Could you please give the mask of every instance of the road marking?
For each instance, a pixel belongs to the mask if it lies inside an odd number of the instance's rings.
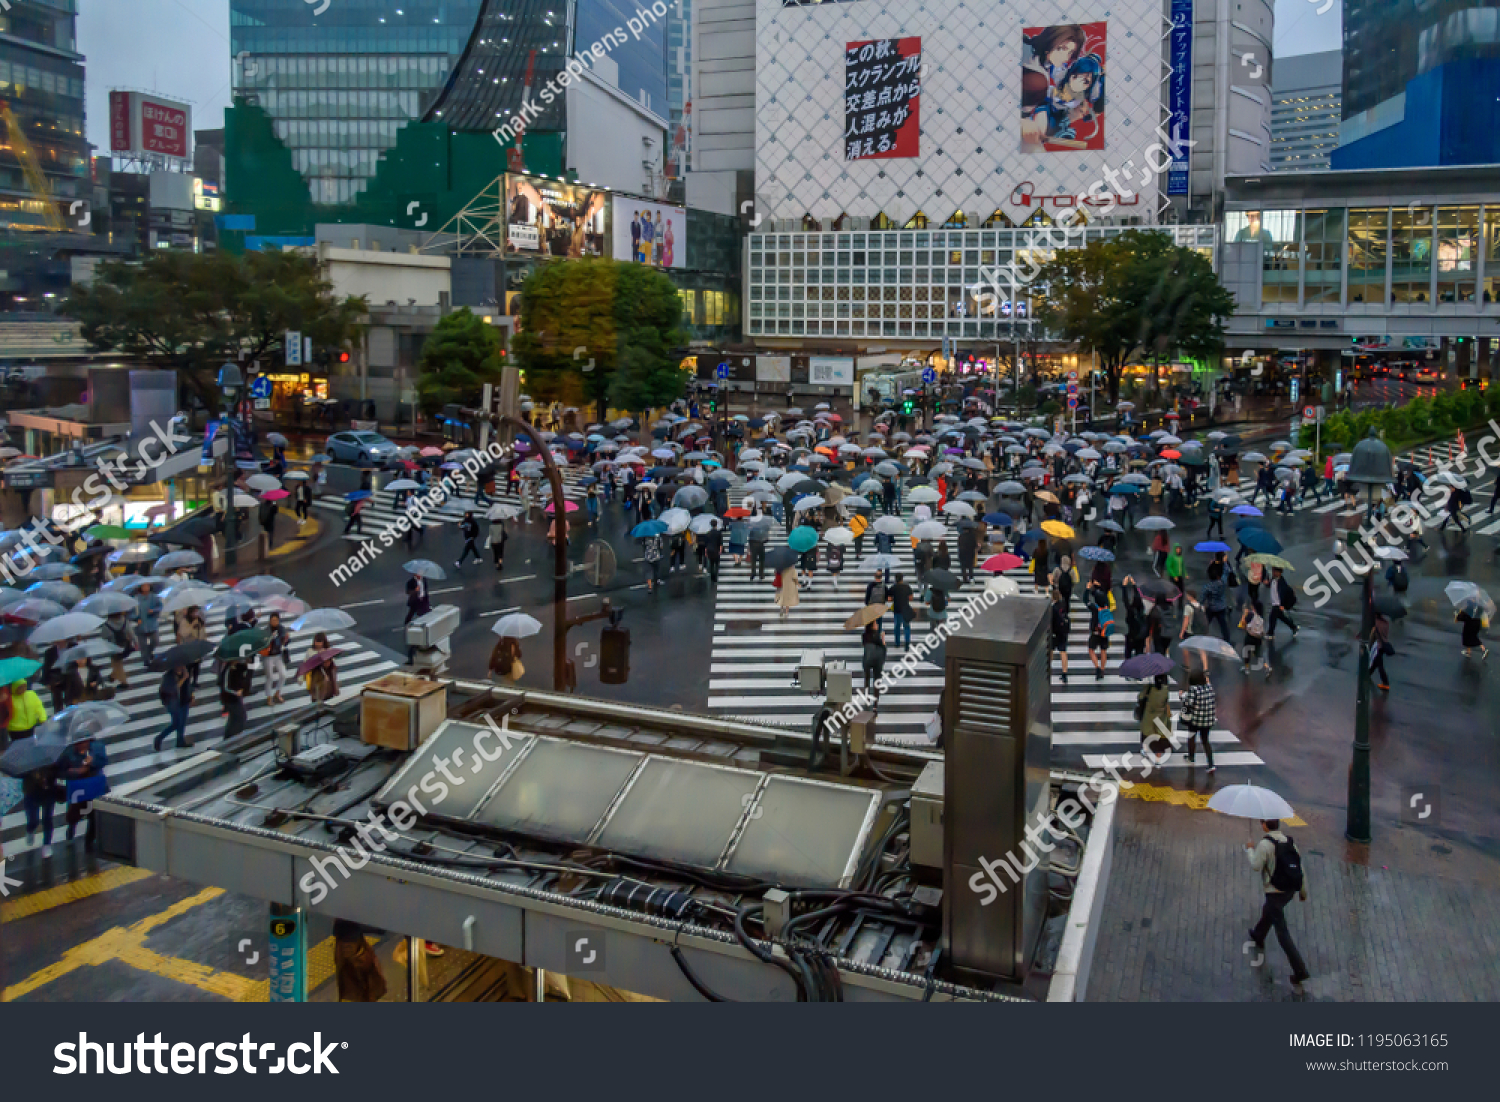
[[[342,610],[346,610],[386,603],[384,599],[374,599],[366,601],[337,606]]]
[[[111,890],[153,876],[150,871],[131,867],[120,867],[28,895],[0,906],[0,923],[6,923],[47,911],[59,906]]]
[[[450,587],[443,589],[430,591],[430,595],[438,595],[461,591],[468,587]]]

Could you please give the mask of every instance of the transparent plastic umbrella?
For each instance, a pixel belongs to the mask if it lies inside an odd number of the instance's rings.
[[[432,580],[446,580],[446,573],[442,568],[430,560],[417,559],[409,561],[403,565],[403,570],[410,574]]]
[[[1247,784],[1227,786],[1215,792],[1208,802],[1208,808],[1233,817],[1265,821],[1292,818],[1295,814],[1291,806],[1279,795],[1267,789]]]
[[[168,614],[194,607],[203,607],[224,592],[202,584],[173,586],[163,598],[163,611]]]
[[[281,578],[269,575],[257,575],[242,580],[234,586],[234,590],[255,600],[260,601],[272,596],[283,596],[292,592],[293,587]]]
[[[202,555],[197,552],[188,550],[181,550],[168,553],[154,563],[152,567],[152,573],[159,576],[180,570],[195,568],[203,564],[204,560]]]
[[[355,617],[340,609],[332,608],[311,609],[291,623],[290,627],[296,631],[337,631],[354,627],[356,623]]]
[[[69,583],[60,581],[42,581],[28,586],[25,592],[27,596],[55,602],[67,608],[75,607],[84,597],[83,591],[78,587]]]
[[[491,631],[502,637],[524,638],[539,633],[542,627],[541,621],[523,613],[511,613],[498,619]]]
[[[946,526],[937,521],[924,521],[913,527],[911,535],[918,540],[944,540],[948,534]]]
[[[27,640],[28,644],[34,648],[74,638],[80,638],[91,635],[99,630],[105,622],[100,616],[90,613],[73,611],[53,618],[42,623],[32,631]]]
[[[657,519],[667,525],[668,532],[674,535],[685,531],[691,522],[692,517],[687,510],[674,507],[663,511]]]

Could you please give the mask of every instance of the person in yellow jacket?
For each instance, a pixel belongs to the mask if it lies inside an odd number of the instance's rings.
[[[38,694],[29,688],[24,681],[18,680],[11,685],[11,713],[8,725],[8,733],[11,740],[30,737],[36,727],[48,718],[45,708]]]
[[[863,540],[870,525],[869,520],[862,514],[854,513],[847,522],[847,526],[855,538],[854,546],[856,558],[863,558]]]

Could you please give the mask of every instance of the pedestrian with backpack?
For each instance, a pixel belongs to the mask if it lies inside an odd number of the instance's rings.
[[[1244,631],[1243,650],[1243,672],[1248,675],[1254,669],[1265,668],[1267,679],[1271,676],[1271,669],[1261,658],[1261,651],[1265,630],[1265,624],[1260,603],[1253,599],[1243,607],[1241,617],[1237,626]]]
[[[1263,909],[1259,921],[1248,931],[1250,939],[1258,949],[1264,950],[1266,935],[1274,927],[1278,941],[1292,968],[1291,983],[1300,986],[1310,974],[1291,937],[1284,911],[1294,895],[1305,903],[1307,899],[1306,879],[1300,855],[1292,839],[1280,830],[1280,820],[1263,820],[1264,836],[1259,842],[1245,844],[1250,865],[1261,876],[1264,893]]]
[[[1291,629],[1295,640],[1299,630],[1290,613],[1296,602],[1296,590],[1283,576],[1283,568],[1277,567],[1272,570],[1272,578],[1269,585],[1272,610],[1266,634],[1274,638],[1277,624],[1284,621]]]
[[[1096,673],[1096,681],[1103,681],[1110,638],[1114,629],[1114,618],[1109,591],[1092,579],[1086,590],[1086,603],[1089,613],[1088,653]]]

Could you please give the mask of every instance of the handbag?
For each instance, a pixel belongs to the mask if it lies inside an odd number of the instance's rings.
[[[102,772],[91,776],[80,778],[68,778],[66,788],[66,803],[71,804],[88,802],[108,794],[110,787],[106,776]]]

